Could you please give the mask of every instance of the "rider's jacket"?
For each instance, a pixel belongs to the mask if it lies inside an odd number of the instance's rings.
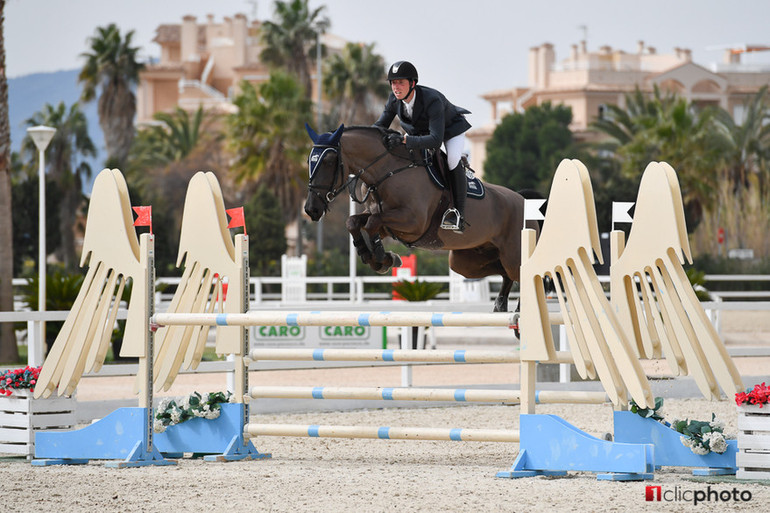
[[[418,149],[439,148],[444,141],[463,133],[472,127],[463,114],[471,114],[468,110],[454,105],[446,99],[444,95],[437,90],[416,84],[415,91],[416,95],[411,119],[406,116],[404,102],[397,100],[392,92],[380,117],[374,124],[388,129],[395,116],[398,116],[402,127],[406,133],[410,135],[407,139],[407,148]]]

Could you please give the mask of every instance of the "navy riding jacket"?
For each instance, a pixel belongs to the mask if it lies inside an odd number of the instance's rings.
[[[387,129],[397,115],[402,127],[409,136],[407,139],[407,149],[438,149],[444,141],[463,133],[472,127],[463,114],[471,114],[468,110],[454,105],[448,101],[444,95],[437,90],[423,86],[417,85],[414,90],[416,95],[411,119],[405,118],[405,107],[402,101],[396,99],[392,92],[379,119],[375,122],[375,126],[379,126]]]

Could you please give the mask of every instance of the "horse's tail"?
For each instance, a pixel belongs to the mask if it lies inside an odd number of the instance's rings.
[[[543,210],[544,215],[547,208],[547,198],[538,191],[534,189],[523,189],[517,192],[526,199],[545,199],[546,201],[541,210]],[[546,294],[556,294],[556,289],[551,278],[545,275],[543,282]],[[539,229],[542,230],[543,224],[543,219],[538,220]]]

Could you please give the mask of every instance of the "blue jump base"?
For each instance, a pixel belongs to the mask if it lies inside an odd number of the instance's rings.
[[[539,476],[563,476],[569,471],[580,471],[597,472],[597,479],[622,481],[633,480],[652,480],[654,470],[653,445],[648,443],[624,443],[602,440],[587,434],[555,415],[529,414],[521,414],[520,419],[520,449],[519,454],[510,470],[498,472],[496,476],[502,478],[517,478]]]
[[[737,473],[736,456],[738,449],[736,440],[727,440],[728,449],[723,454],[711,453],[704,455],[697,455],[681,443],[680,439],[682,435],[669,427],[659,422],[628,411],[614,411],[614,435],[617,442],[654,444],[655,467],[670,466],[697,467],[692,471],[693,475],[731,475]]]
[[[178,458],[187,453],[203,454],[206,461],[225,461],[269,458],[270,454],[259,453],[250,441],[245,441],[243,436],[244,422],[244,408],[242,404],[222,404],[220,416],[216,419],[195,418],[181,424],[169,426],[164,433],[154,433],[152,449],[148,451],[148,413],[146,408],[120,408],[90,425],[78,430],[65,432],[41,432],[36,434],[35,447],[35,459],[30,463],[35,466],[84,464],[92,460],[123,460],[106,463],[108,467],[132,467],[154,465],[172,465],[177,463],[167,458]]]
[[[270,454],[259,453],[250,441],[245,441],[243,435],[244,425],[244,405],[236,403],[226,403],[221,405],[220,417],[213,419],[194,418],[183,423],[170,426],[162,433],[155,433],[154,438],[154,446],[161,454],[172,458],[181,457],[185,453],[204,454],[204,461],[228,461],[248,459],[260,459],[271,458]]]
[[[118,409],[102,419],[78,430],[65,432],[41,432],[36,434],[35,443],[35,459],[30,463],[35,466],[86,464],[92,459],[105,460],[123,460],[116,462],[108,462],[107,467],[134,467],[152,465],[170,465],[176,463],[164,459],[155,447],[147,451],[148,443],[148,413],[146,408],[133,407]]]

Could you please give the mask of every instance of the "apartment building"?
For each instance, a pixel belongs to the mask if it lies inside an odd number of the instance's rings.
[[[740,123],[744,101],[765,85],[770,84],[770,65],[754,65],[742,63],[740,58],[747,53],[770,50],[768,46],[744,46],[724,49],[724,59],[722,63],[706,66],[693,62],[690,49],[675,48],[673,53],[663,54],[640,40],[634,53],[603,46],[594,52],[588,50],[584,40],[580,45],[572,45],[569,56],[557,62],[553,44],[547,43],[530,48],[527,86],[488,92],[481,96],[491,105],[492,122],[485,126],[474,129],[468,133],[471,149],[472,165],[477,171],[482,170],[486,154],[486,143],[503,116],[512,111],[521,112],[527,108],[548,102],[566,105],[572,108],[573,120],[570,128],[581,140],[589,140],[595,135],[588,130],[589,123],[601,116],[607,104],[624,105],[625,95],[638,87],[643,91],[651,93],[656,85],[663,91],[672,91],[698,105],[718,105],[727,110]]]
[[[269,70],[259,57],[263,47],[260,36],[261,23],[258,19],[249,21],[245,14],[236,14],[217,22],[212,14],[201,24],[194,15],[185,16],[180,24],[163,24],[158,27],[153,41],[160,46],[161,52],[159,61],[148,65],[141,73],[137,94],[137,124],[150,123],[154,113],[172,111],[176,106],[189,110],[195,110],[202,104],[207,111],[228,113],[234,110],[231,100],[239,93],[239,84],[243,80],[256,84],[266,81],[269,76]],[[332,34],[323,34],[320,39],[330,52],[340,52],[345,44],[344,40]],[[318,98],[317,75],[313,74],[313,102]]]

